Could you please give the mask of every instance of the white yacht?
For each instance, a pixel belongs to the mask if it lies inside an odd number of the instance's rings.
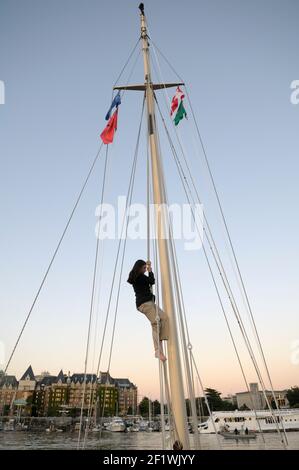
[[[241,411],[238,410],[234,411],[221,411],[213,412],[212,417],[208,417],[207,421],[203,422],[198,425],[198,429],[200,433],[213,433],[218,432],[225,427],[232,431],[236,429],[240,431],[242,429],[247,427],[249,431],[259,431],[259,425],[262,431],[264,432],[277,430],[275,422],[269,410],[247,411]],[[287,409],[285,410],[273,410],[279,424],[280,429],[282,429],[281,421],[283,420],[284,429],[288,431],[295,430],[299,430],[299,409]],[[258,425],[256,417],[258,418],[259,424]]]
[[[123,432],[126,430],[126,426],[122,418],[118,417],[115,417],[107,424],[106,429],[107,430],[113,432]]]

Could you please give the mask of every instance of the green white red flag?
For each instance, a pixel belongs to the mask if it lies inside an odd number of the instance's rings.
[[[180,88],[179,85],[176,90],[176,92],[172,100],[171,105],[171,110],[170,114],[172,118],[173,117],[175,125],[179,125],[177,124],[185,117],[187,117],[187,114],[183,104],[183,100],[185,96],[183,92]]]

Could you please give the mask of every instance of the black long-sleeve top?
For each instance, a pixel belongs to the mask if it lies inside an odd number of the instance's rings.
[[[151,287],[155,282],[154,274],[150,270],[148,276],[144,274],[141,274],[138,276],[133,284],[134,292],[135,290],[136,302],[136,306],[137,308],[142,304],[149,301],[154,301],[156,297],[152,294]]]

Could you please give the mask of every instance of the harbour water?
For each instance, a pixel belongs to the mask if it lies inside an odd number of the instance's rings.
[[[60,449],[64,450],[77,448],[78,433],[54,433],[22,431],[0,432],[0,449],[9,449],[13,450],[30,449],[43,449],[47,450]],[[104,432],[100,437],[100,433],[90,433],[87,438],[85,448],[87,449],[126,450],[158,450],[162,449],[161,438],[161,433],[154,432],[120,433],[114,433]],[[224,450],[257,450],[284,449],[277,433],[264,433],[265,443],[264,443],[261,435],[257,435],[257,439],[245,441],[229,439],[219,436],[220,448],[216,436],[212,434],[204,434],[200,435],[200,449],[205,450],[221,449]],[[299,449],[299,432],[288,432],[287,436],[289,443],[289,449]],[[194,437],[190,434],[191,444]]]

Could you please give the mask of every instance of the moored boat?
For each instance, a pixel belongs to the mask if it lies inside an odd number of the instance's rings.
[[[122,418],[118,417],[115,417],[107,424],[106,429],[107,431],[114,432],[125,432],[126,430],[126,426]]]
[[[211,416],[206,421],[199,424],[198,429],[201,434],[209,433],[222,432],[224,428],[229,430],[228,432],[234,431],[235,429],[240,432],[245,428],[252,432],[258,432],[260,427],[262,432],[270,432],[277,431],[277,424],[282,430],[282,421],[285,431],[294,431],[299,430],[299,409],[286,409],[284,410],[274,410],[271,412],[268,410],[259,410],[255,411],[251,410],[247,411],[221,411],[213,412]]]

